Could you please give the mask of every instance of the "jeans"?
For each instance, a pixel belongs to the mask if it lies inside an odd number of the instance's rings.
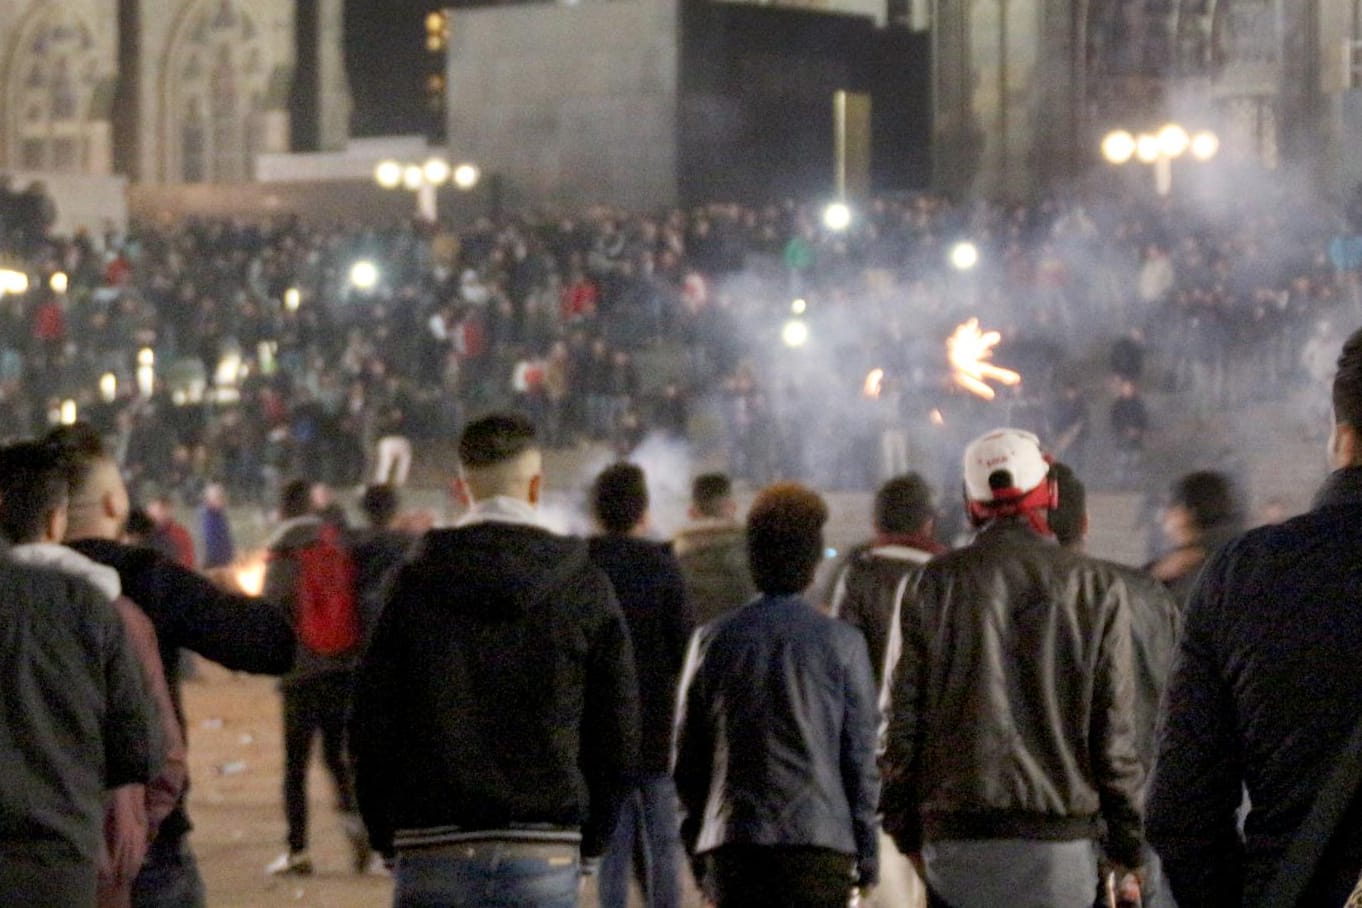
[[[461,845],[403,851],[399,854],[395,874],[394,908],[577,908],[579,887],[579,864],[576,845],[527,845],[511,842],[486,841]]]
[[[322,735],[324,761],[335,782],[338,806],[343,813],[353,813],[356,809],[352,775],[345,744],[345,726],[348,716],[353,678],[349,671],[337,671],[290,683],[282,688],[285,756],[284,795],[288,828],[288,846],[291,852],[305,851],[308,845],[306,780],[313,739],[318,730]]]
[[[206,901],[205,887],[192,851],[186,839],[166,840],[157,839],[151,845],[144,863],[133,884],[132,893],[132,908],[204,908]]]
[[[640,882],[647,908],[679,908],[681,901],[680,881],[682,848],[680,840],[675,786],[669,775],[658,775],[646,779],[624,799],[618,822],[601,865],[599,887],[601,908],[627,908],[631,870]]]
[[[993,908],[1002,904],[1012,908],[1091,908],[1099,883],[1097,844],[1092,840],[1051,841],[1000,839],[995,840],[938,841],[925,843],[922,854],[926,868],[929,906],[933,908]]]

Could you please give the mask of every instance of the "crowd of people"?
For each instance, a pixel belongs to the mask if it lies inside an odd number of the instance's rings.
[[[1355,318],[1359,311],[1355,230],[1346,211],[1284,188],[1214,202],[1198,196],[1154,201],[1103,189],[1024,204],[955,204],[931,194],[874,200],[842,232],[824,228],[812,205],[720,206],[647,213],[598,208],[569,216],[530,214],[461,228],[318,226],[296,220],[135,223],[126,229],[61,238],[27,227],[0,232],[30,288],[0,297],[0,424],[20,438],[63,418],[64,400],[111,439],[137,492],[146,478],[192,501],[215,479],[236,499],[274,502],[280,480],[305,463],[332,485],[407,479],[413,440],[454,439],[469,413],[511,404],[531,414],[550,447],[600,441],[626,453],[651,430],[724,447],[733,474],[756,485],[779,477],[867,489],[908,462],[920,467],[997,420],[1066,440],[1065,455],[1081,463],[1089,446],[1113,447],[1124,457],[1095,484],[1138,483],[1141,453],[1155,424],[1143,400],[1155,392],[1205,414],[1321,381],[1307,354],[1320,325]],[[952,383],[945,338],[970,316],[1003,336],[994,356],[1023,379],[986,406]],[[798,350],[781,343],[781,328],[792,317],[806,324],[810,341]],[[1116,406],[1094,372],[1095,359],[1125,386]],[[968,241],[972,257],[949,254]]]

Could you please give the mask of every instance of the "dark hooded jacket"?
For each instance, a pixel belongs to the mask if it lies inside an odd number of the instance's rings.
[[[525,525],[490,522],[428,534],[413,559],[399,570],[370,647],[362,661],[351,731],[360,807],[375,847],[380,850],[483,839],[579,842],[586,859],[602,853],[617,816],[620,799],[637,765],[639,745],[638,691],[626,623],[606,576],[588,561],[586,543]]]

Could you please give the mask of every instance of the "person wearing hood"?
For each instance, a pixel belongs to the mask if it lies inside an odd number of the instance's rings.
[[[0,751],[5,754],[5,785],[0,787],[0,894],[32,906],[128,906],[131,887],[158,824],[173,808],[186,779],[184,756],[150,624],[121,594],[117,574],[55,543],[65,530],[67,503],[65,473],[56,451],[39,443],[25,442],[0,450],[0,536],[13,545],[0,560],[0,583],[3,587],[5,721],[0,724]]]
[[[487,893],[496,892],[498,904],[567,908],[577,904],[580,874],[593,870],[611,837],[623,796],[636,778],[640,744],[638,690],[628,628],[608,578],[589,560],[586,542],[556,535],[540,525],[542,458],[532,423],[517,414],[493,414],[470,423],[460,438],[457,491],[468,510],[453,529],[432,531],[397,574],[369,649],[361,661],[351,731],[360,808],[375,848],[395,856],[395,905],[488,904]]]

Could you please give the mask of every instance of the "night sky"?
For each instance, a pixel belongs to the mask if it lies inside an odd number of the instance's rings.
[[[354,106],[351,123],[352,134],[358,137],[382,135],[422,133],[435,138],[442,128],[441,117],[430,105],[425,92],[426,77],[443,71],[443,56],[426,52],[424,22],[426,13],[445,5],[437,0],[345,0],[346,59]]]

